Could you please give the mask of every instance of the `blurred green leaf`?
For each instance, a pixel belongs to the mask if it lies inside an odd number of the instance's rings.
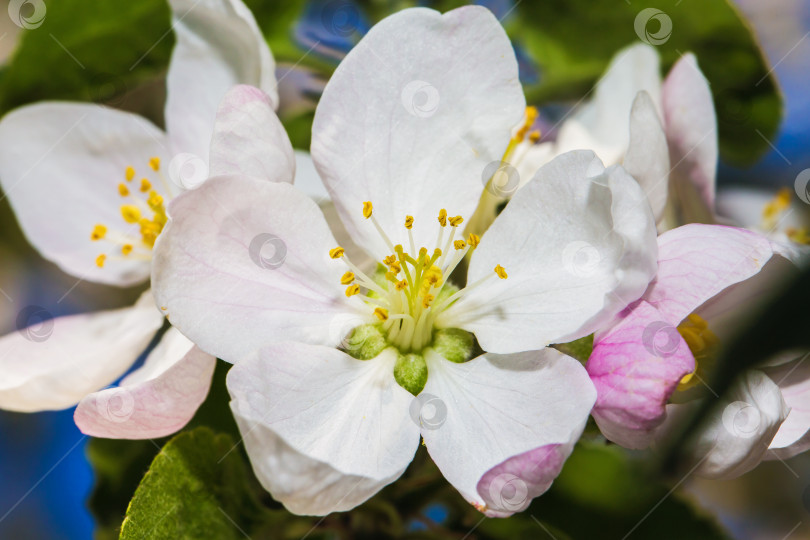
[[[540,84],[526,89],[530,102],[544,103],[550,100],[578,99],[588,94],[617,50],[641,39],[636,32],[637,16],[643,38],[655,44],[667,69],[684,53],[693,52],[711,85],[718,117],[721,153],[727,160],[737,163],[750,163],[768,149],[766,139],[774,139],[782,114],[781,96],[751,29],[732,4],[726,0],[705,0],[697,4],[673,0],[635,0],[631,2],[593,2],[589,0],[546,0],[542,2],[519,2],[514,15],[506,21],[512,39],[518,38],[541,68]],[[671,23],[671,33],[668,37],[661,25],[667,18]],[[664,14],[649,20],[650,12],[641,12],[649,8]]]
[[[90,101],[107,101],[132,90],[145,81],[161,75],[166,67],[174,40],[170,24],[170,14],[166,0],[140,0],[133,2],[70,0],[47,2],[47,11],[42,25],[37,28],[24,31],[18,48],[0,80],[0,113],[21,105],[45,99],[56,99]]]

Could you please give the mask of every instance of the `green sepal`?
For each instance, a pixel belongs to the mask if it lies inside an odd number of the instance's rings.
[[[418,395],[423,389],[426,383],[428,376],[428,369],[424,358],[421,354],[409,353],[407,354],[399,354],[394,369],[394,376],[397,383],[414,395]]]
[[[351,333],[344,341],[341,347],[346,353],[355,358],[361,360],[368,360],[374,358],[380,354],[383,350],[389,346],[379,324],[364,324],[353,329]]]
[[[464,330],[455,328],[437,330],[434,334],[433,342],[430,347],[443,357],[448,360],[455,363],[462,363],[469,360],[473,349],[473,338],[472,334]]]

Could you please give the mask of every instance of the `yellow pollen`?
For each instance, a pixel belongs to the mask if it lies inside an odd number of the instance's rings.
[[[329,253],[330,258],[334,259],[338,259],[343,257],[345,252],[344,248],[343,248],[339,246],[330,250]]]
[[[535,130],[529,133],[529,139],[531,143],[535,144],[540,140],[541,136],[541,132],[539,130]]]
[[[118,189],[119,193],[122,197],[124,197],[128,196],[130,192],[128,188],[125,184],[122,183],[118,185]]]
[[[383,263],[387,266],[389,266],[398,261],[396,255],[391,255],[389,256],[388,256],[383,259]]]
[[[678,390],[685,390],[695,385],[697,381],[706,376],[706,369],[713,363],[716,347],[719,342],[718,338],[708,327],[708,323],[699,315],[692,313],[676,328],[688,346],[695,359],[695,370],[683,376],[678,386]],[[697,376],[699,372],[703,377]]]
[[[785,233],[791,241],[801,244],[810,245],[810,234],[807,229],[803,228],[796,228],[790,227],[785,229]]]
[[[438,216],[438,220],[441,226],[445,227],[447,223],[447,213],[446,209],[441,209]]]
[[[430,294],[426,294],[423,298],[422,302],[422,306],[426,309],[430,307],[431,303],[434,299],[434,296]]]
[[[147,203],[154,212],[158,212],[162,210],[163,201],[163,197],[154,190],[149,193]]]
[[[389,270],[395,275],[399,273],[401,270],[401,266],[399,262],[395,261],[389,266]]]
[[[512,138],[512,144],[518,143],[524,140],[532,125],[539,115],[537,108],[533,106],[528,106],[525,111],[524,120],[522,124]],[[539,132],[538,134],[538,140],[539,138]]]
[[[131,244],[126,244],[122,246],[121,251],[123,255],[127,255],[131,253],[133,249],[133,245]]]
[[[96,241],[102,239],[106,236],[107,231],[107,227],[101,224],[95,225],[91,234],[91,240]]]
[[[454,243],[454,247],[456,250],[460,250],[466,248],[466,244],[464,240],[455,240]]]
[[[137,206],[133,205],[123,205],[121,208],[121,213],[124,220],[128,223],[138,223],[141,218],[141,211]]]
[[[407,287],[407,282],[404,280],[403,280],[396,283],[395,286],[396,289],[401,291],[406,289]]]
[[[341,278],[340,282],[344,285],[348,285],[354,281],[355,277],[354,273],[350,271],[347,271]]]
[[[131,166],[127,166],[125,172],[125,179],[128,181],[132,181],[135,175],[135,171],[133,167]]]
[[[146,178],[142,178],[140,183],[140,187],[139,189],[140,191],[145,193],[151,189],[151,184]]]
[[[470,233],[467,241],[471,248],[474,249],[479,245],[480,241],[480,237],[474,233]]]
[[[413,225],[414,220],[413,216],[407,215],[405,221],[405,225],[406,229],[411,229]]]
[[[385,309],[380,307],[376,307],[378,308],[375,308],[373,314],[382,321],[386,321],[388,318],[388,311]]]
[[[103,267],[106,260],[106,256],[105,254],[101,254],[96,258],[95,262],[98,267],[101,268]]]
[[[456,227],[462,223],[463,221],[463,217],[461,216],[457,216],[453,217],[450,217],[449,220],[450,224],[452,227]]]
[[[158,157],[151,157],[149,161],[149,165],[152,170],[157,172],[160,168],[160,158]]]
[[[367,201],[363,203],[363,216],[367,219],[371,217],[372,215],[373,207],[371,201]]]
[[[501,279],[507,279],[508,275],[504,268],[500,265],[496,265],[494,269],[495,272],[497,276]]]
[[[762,219],[767,223],[772,224],[775,218],[789,207],[791,199],[791,190],[786,187],[782,187],[778,192],[775,197],[764,206],[762,213]]]
[[[353,284],[349,286],[348,286],[346,290],[345,291],[345,296],[350,297],[359,293],[360,292],[360,288],[357,284]]]

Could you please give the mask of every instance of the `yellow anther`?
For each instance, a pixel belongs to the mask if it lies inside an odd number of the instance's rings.
[[[420,258],[424,258],[427,254],[427,248],[425,247],[421,247],[419,251],[418,256]]]
[[[434,296],[430,294],[425,294],[422,299],[422,305],[426,310],[429,306],[430,308],[431,303],[434,299]]]
[[[411,229],[413,225],[414,220],[413,216],[407,215],[405,221],[405,225],[406,229]]]
[[[124,244],[121,249],[122,254],[126,256],[126,255],[130,254],[133,250],[133,245],[131,244]]]
[[[154,157],[150,158],[149,163],[150,168],[154,171],[158,171],[160,167],[160,158],[158,157]]]
[[[480,241],[480,236],[477,235],[473,233],[470,233],[468,237],[467,241],[471,248],[474,249],[479,245]]]
[[[797,228],[789,227],[785,229],[785,233],[791,241],[801,244],[810,245],[810,234],[807,229],[803,228]]]
[[[383,259],[383,263],[387,266],[389,266],[398,261],[396,255],[389,255],[391,256],[387,256]]]
[[[389,268],[392,273],[397,274],[401,271],[401,264],[397,261],[395,261],[389,265]]]
[[[330,250],[329,253],[330,258],[334,259],[338,259],[343,257],[345,252],[344,248],[343,248],[339,246]]]
[[[138,223],[141,218],[141,211],[137,206],[133,205],[122,205],[121,208],[121,213],[124,220],[128,223]]]
[[[763,209],[762,215],[763,219],[767,221],[772,220],[789,207],[791,200],[791,189],[783,186],[778,192],[774,198],[767,203]]]
[[[125,179],[128,181],[132,181],[135,175],[135,169],[131,166],[127,166],[125,172]]]
[[[118,185],[118,189],[119,193],[122,197],[127,197],[130,193],[128,187],[123,183],[122,183]]]
[[[373,314],[382,321],[386,321],[388,318],[388,311],[385,309],[380,307],[376,307],[378,308],[375,308]]]
[[[694,313],[692,313],[687,316],[687,320],[694,326],[702,330],[704,330],[708,327],[708,323],[701,317]]]
[[[540,140],[541,136],[541,132],[538,130],[534,130],[529,133],[529,139],[532,144],[535,144]]]
[[[467,243],[463,240],[455,240],[454,243],[454,247],[456,250],[460,250],[465,248]]]
[[[446,209],[441,209],[438,216],[438,220],[441,226],[445,227],[447,223],[447,213]]]
[[[437,259],[442,256],[442,250],[438,248],[437,247],[434,251],[433,257]]]
[[[502,279],[507,279],[508,275],[504,268],[500,265],[496,265],[494,269],[495,272],[498,277]]]
[[[107,227],[101,224],[95,225],[91,234],[91,240],[96,241],[102,239],[106,236],[107,231]]]
[[[354,273],[350,271],[347,271],[341,278],[340,280],[341,284],[346,285],[350,284],[354,281],[355,277]]]
[[[353,284],[349,286],[348,286],[345,291],[345,296],[350,297],[359,293],[360,289],[358,285],[357,284]]]
[[[539,112],[536,106],[527,106],[525,112],[525,121],[530,124],[534,122],[537,118],[539,116]]]
[[[438,267],[434,265],[427,271],[424,278],[426,282],[431,285],[435,285],[441,280],[442,276],[442,271]]]
[[[404,280],[403,280],[396,283],[395,286],[396,289],[401,291],[407,288],[407,282]]]
[[[692,313],[676,328],[686,343],[695,358],[695,367],[694,371],[683,376],[678,386],[678,390],[685,390],[695,385],[701,379],[700,375],[706,376],[707,368],[711,368],[715,358],[716,346],[718,342],[717,336],[708,328],[708,323],[699,315]]]
[[[100,254],[95,260],[96,265],[100,268],[104,266],[106,259],[106,255],[104,254]]]
[[[363,203],[363,216],[367,219],[371,217],[372,216],[373,208],[371,201],[367,201]]]
[[[152,186],[150,182],[145,178],[142,178],[140,182],[140,191],[145,193],[146,192],[150,190]]]
[[[147,201],[147,203],[151,209],[155,212],[159,212],[163,210],[163,198],[160,194],[153,190],[149,194]]]
[[[463,217],[461,216],[455,216],[449,218],[450,225],[453,227],[457,227],[459,225],[463,222]]]

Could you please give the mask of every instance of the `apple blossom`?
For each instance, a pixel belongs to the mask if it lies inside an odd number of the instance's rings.
[[[0,121],[0,180],[27,238],[43,256],[79,279],[117,286],[141,284],[150,277],[152,249],[167,220],[166,203],[180,191],[207,177],[211,137],[217,106],[228,88],[239,82],[256,84],[269,91],[268,105],[276,102],[273,58],[249,10],[238,0],[171,0],[176,40],[167,76],[166,133],[139,116],[93,104],[58,102],[42,102],[14,110]],[[33,339],[30,327],[0,339],[0,365],[4,374],[0,387],[0,407],[18,412],[65,408],[79,403],[74,417],[81,430],[91,435],[121,438],[150,438],[170,434],[186,424],[206,395],[216,361],[174,330],[167,331],[147,358],[145,365],[123,379],[121,387],[98,391],[124,374],[144,351],[164,322],[148,290],[134,306],[116,310],[54,318],[52,332],[47,340]],[[214,154],[209,165],[213,171],[221,165]],[[292,161],[292,149],[279,147]]]
[[[546,345],[582,337],[594,331],[641,294],[655,271],[656,234],[652,215],[639,185],[620,166],[606,168],[590,150],[564,154],[540,169],[487,230],[463,231],[462,224],[473,214],[483,190],[482,171],[501,158],[525,106],[513,50],[499,22],[484,8],[469,6],[442,14],[423,8],[406,9],[377,23],[339,65],[324,91],[313,122],[312,157],[351,240],[377,264],[377,271],[362,269],[344,245],[338,244],[317,205],[292,185],[263,181],[253,162],[276,175],[293,174],[290,165],[265,151],[276,142],[264,125],[272,112],[258,89],[240,86],[229,92],[221,108],[214,140],[235,133],[244,135],[222,155],[232,170],[171,202],[171,218],[156,246],[153,280],[157,302],[175,326],[207,352],[236,364],[227,377],[232,406],[256,475],[273,496],[296,514],[325,514],[355,507],[404,473],[422,439],[441,472],[466,500],[490,516],[505,516],[521,510],[550,486],[583,430],[595,396],[582,365]],[[469,254],[466,286],[459,286],[454,271]],[[474,337],[484,352],[473,359]]]

